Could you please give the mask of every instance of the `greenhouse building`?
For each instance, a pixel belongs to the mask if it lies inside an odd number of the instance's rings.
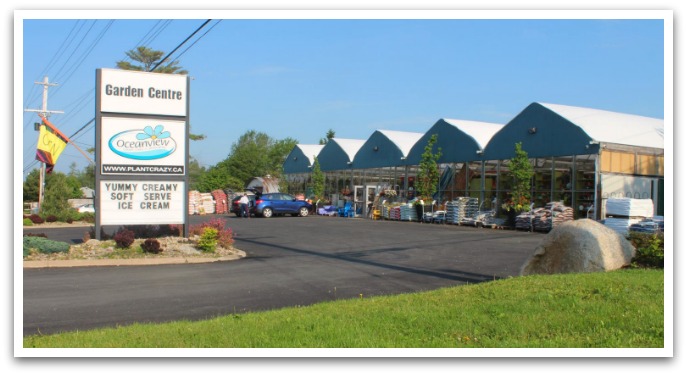
[[[512,182],[508,168],[518,142],[527,154],[534,169],[531,194],[534,207],[542,207],[549,202],[560,202],[573,209],[575,218],[604,219],[604,201],[610,197],[627,197],[654,200],[654,215],[663,215],[664,159],[663,120],[595,109],[533,102],[505,125],[465,120],[440,119],[424,133],[377,130],[367,140],[331,139],[325,146],[297,145],[284,163],[284,172],[291,193],[307,193],[315,157],[326,177],[324,198],[335,204],[343,200],[354,201],[358,215],[367,216],[374,205],[380,204],[380,193],[389,201],[403,202],[413,199],[419,166],[431,136],[436,135],[436,142],[430,151],[439,156],[437,163],[441,173],[436,193],[431,198],[438,207],[459,197],[472,197],[479,201],[480,210],[500,211],[500,205],[508,200]]]

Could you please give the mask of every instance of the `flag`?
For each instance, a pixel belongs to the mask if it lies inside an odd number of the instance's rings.
[[[46,172],[50,174],[58,158],[67,145],[67,141],[61,134],[57,134],[47,127],[44,122],[40,127],[39,137],[36,154],[36,159],[46,164]]]

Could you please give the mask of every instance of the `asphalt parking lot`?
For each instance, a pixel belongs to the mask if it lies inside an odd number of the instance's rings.
[[[218,315],[258,311],[298,305],[302,306],[329,300],[415,292],[516,276],[521,266],[543,238],[544,234],[441,224],[431,224],[350,218],[311,216],[306,217],[238,218],[232,215],[192,216],[191,224],[219,217],[224,218],[235,235],[235,246],[248,254],[244,259],[228,262],[180,265],[27,269],[23,270],[24,312],[24,335],[129,324],[135,322],[158,322],[183,319],[203,319]],[[80,237],[73,233],[67,237]]]

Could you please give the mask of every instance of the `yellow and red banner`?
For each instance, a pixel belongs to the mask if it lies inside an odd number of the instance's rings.
[[[49,173],[53,168],[57,160],[62,152],[66,147],[68,140],[60,131],[55,132],[53,126],[46,126],[46,122],[45,119],[43,123],[40,127],[39,137],[36,154],[36,159],[46,164],[46,171]]]

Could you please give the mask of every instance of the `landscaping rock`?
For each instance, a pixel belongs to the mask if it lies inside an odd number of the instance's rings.
[[[630,242],[617,232],[591,219],[583,219],[564,223],[552,230],[542,241],[533,254],[525,263],[520,271],[520,275],[541,274],[603,272],[619,269],[629,265],[635,253],[635,249]]]

